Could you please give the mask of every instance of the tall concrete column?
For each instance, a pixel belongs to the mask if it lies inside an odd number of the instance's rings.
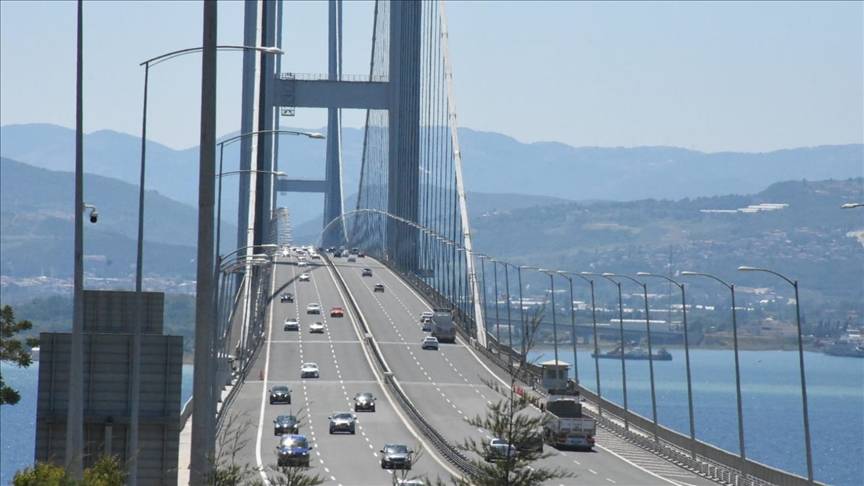
[[[239,174],[237,243],[235,247],[240,248],[247,246],[247,231],[250,221],[249,213],[250,185],[250,174],[248,170],[252,168],[253,150],[253,144],[258,144],[255,136],[242,138],[239,142],[240,146],[240,159],[239,170],[244,171]],[[259,53],[252,50],[244,50],[242,62],[241,133],[250,133],[255,131],[256,113],[255,95],[256,83],[256,57]],[[244,0],[244,29],[243,46],[258,46],[258,26],[257,22],[258,0]]]
[[[343,213],[341,147],[341,110],[337,108],[328,108],[326,163],[325,171],[326,189],[324,200],[324,212],[323,227],[327,227],[330,222],[340,217]],[[342,0],[329,0],[329,34],[328,79],[337,80],[341,78],[342,70]],[[343,227],[340,223],[332,225],[330,230],[324,236],[325,247],[341,243],[344,235]]]
[[[195,338],[193,390],[193,408],[190,467],[190,483],[196,485],[207,483],[214,460],[215,438],[215,402],[210,399],[213,386],[210,368],[212,364],[213,344],[211,328],[214,324],[213,306],[214,290],[213,276],[215,183],[216,95],[217,62],[216,57],[217,22],[217,2],[203,2],[203,38],[201,100],[198,219]]]
[[[390,102],[388,126],[388,212],[414,222],[418,221],[419,185],[420,80],[422,6],[420,2],[390,2],[390,37],[389,60]],[[387,228],[387,250],[394,261],[407,272],[418,269],[418,238],[417,231],[388,219]]]
[[[258,146],[256,168],[259,172],[256,177],[255,220],[255,228],[254,245],[265,244],[269,234],[269,224],[272,208],[273,177],[269,172],[273,172],[273,141],[276,134],[257,135]],[[274,125],[275,109],[272,102],[272,89],[275,70],[275,61],[274,56],[259,52],[260,58],[261,71],[259,81],[258,130],[273,130]],[[260,24],[262,46],[275,46],[276,18],[276,1],[264,1],[261,13]]]

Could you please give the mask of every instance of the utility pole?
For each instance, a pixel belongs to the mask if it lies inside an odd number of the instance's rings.
[[[69,379],[69,392],[67,413],[65,459],[67,469],[73,480],[80,480],[83,476],[83,303],[83,213],[84,209],[83,192],[83,12],[83,0],[77,0],[77,56],[76,79],[76,127],[75,150],[74,253],[74,272],[73,321],[71,337]]]
[[[214,403],[209,399],[213,385],[211,381],[212,375],[208,370],[211,365],[213,312],[213,275],[214,232],[213,227],[215,192],[216,90],[216,72],[217,2],[208,1],[203,3],[203,47],[201,95],[198,227],[196,307],[194,362],[192,434],[190,473],[190,484],[198,485],[207,483],[214,459]]]

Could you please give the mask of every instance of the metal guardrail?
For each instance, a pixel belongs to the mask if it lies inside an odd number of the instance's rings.
[[[179,420],[180,425],[179,430],[183,430],[192,414],[193,404],[193,397],[190,397],[185,403],[182,408]]]
[[[286,72],[279,75],[280,79],[285,80],[318,81],[330,81],[357,82],[384,82],[388,81],[388,76],[384,75],[372,75],[371,77],[367,74],[343,74],[333,79],[326,73],[296,73]]]
[[[326,264],[333,268],[337,277],[337,283],[348,296],[348,303],[361,325],[366,339],[366,344],[372,349],[377,366],[384,376],[385,383],[393,393],[402,408],[414,424],[432,444],[444,458],[458,469],[469,476],[479,476],[479,470],[458,448],[453,445],[428,422],[407,396],[393,373],[389,368],[377,343],[363,318],[358,305],[349,290],[341,274],[325,253],[324,257]]]

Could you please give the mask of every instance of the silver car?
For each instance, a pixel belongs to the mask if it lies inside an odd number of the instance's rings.
[[[317,303],[311,303],[306,306],[306,310],[307,314],[320,314],[321,312],[321,305]]]
[[[303,363],[301,367],[301,378],[320,378],[319,368],[316,363],[308,362],[310,363]]]
[[[353,435],[356,431],[356,416],[348,412],[338,412],[327,418],[330,420],[329,425],[329,433],[333,434],[337,432],[347,432]]]

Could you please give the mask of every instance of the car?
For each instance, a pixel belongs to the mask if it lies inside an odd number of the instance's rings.
[[[404,445],[398,444],[387,444],[379,451],[381,455],[381,467],[384,469],[411,469],[414,451]]]
[[[320,314],[321,312],[321,305],[317,303],[311,303],[306,306],[306,310],[307,314]]]
[[[362,252],[358,252],[357,257],[360,258],[365,258],[366,254],[365,253],[361,251]]]
[[[408,479],[396,479],[396,486],[426,486],[426,483],[422,479],[414,478]]]
[[[342,257],[342,253],[340,250],[336,250],[333,252],[333,256],[336,258],[340,258]]]
[[[439,342],[437,338],[432,336],[428,336],[423,339],[421,344],[421,348],[425,350],[426,349],[430,349],[439,350]]]
[[[509,444],[505,441],[494,437],[485,447],[484,458],[487,462],[494,462],[502,460],[512,459],[517,455],[517,451],[516,447]]]
[[[270,393],[269,402],[271,405],[277,403],[291,404],[291,391],[288,387],[283,385],[278,385],[280,386],[275,386],[270,389]]]
[[[286,331],[299,331],[299,321],[296,319],[291,318],[287,318],[284,322],[283,330]]]
[[[276,448],[278,466],[283,467],[297,465],[308,467],[310,463],[310,452],[313,446],[309,444],[305,436],[301,435],[292,434],[282,436],[279,443]]]
[[[354,411],[365,411],[376,412],[376,399],[371,393],[367,392],[363,392],[355,395],[354,398]]]
[[[359,249],[357,248],[353,248],[350,250],[350,254],[355,255],[357,255],[359,253]]]
[[[534,434],[523,437],[520,441],[513,443],[519,453],[543,453],[544,449],[544,438],[543,436],[544,432],[542,428],[540,428]]]
[[[425,311],[421,313],[420,320],[421,322],[427,319],[431,320],[434,316],[434,313],[430,311]]]
[[[426,319],[422,321],[422,331],[427,332],[431,332],[432,330],[432,324],[433,324],[431,319]]]
[[[384,292],[384,285],[380,283],[375,285],[373,289],[373,292]]]
[[[344,310],[342,307],[336,306],[331,308],[330,312],[330,316],[333,317],[340,317],[338,318],[344,317]]]
[[[273,420],[274,428],[274,435],[297,434],[299,431],[299,421],[295,415],[279,415]]]
[[[303,363],[301,366],[301,378],[319,378],[320,376],[319,368],[317,364],[312,362],[307,363]]]
[[[300,260],[297,262],[297,266],[300,267],[305,267],[309,265],[307,261],[305,260]]]
[[[364,268],[361,275],[364,277],[372,277],[373,274],[371,269],[369,268]]]
[[[304,273],[299,276],[299,281],[303,282],[307,282],[310,281],[310,277],[309,274],[305,273]]]
[[[313,253],[311,256],[312,259],[315,260],[320,260],[321,258],[320,254],[316,253]]]
[[[309,332],[312,333],[319,333],[323,334],[325,331],[325,327],[323,323],[321,322],[315,322],[309,325]]]
[[[337,412],[329,417],[329,433],[333,434],[337,432],[347,432],[353,435],[356,431],[356,416],[348,412]]]
[[[351,263],[356,262],[356,257],[355,255],[351,255],[347,258],[347,262]]]
[[[294,298],[293,294],[289,293],[283,293],[280,297],[280,301],[283,303],[292,303],[294,302]]]

